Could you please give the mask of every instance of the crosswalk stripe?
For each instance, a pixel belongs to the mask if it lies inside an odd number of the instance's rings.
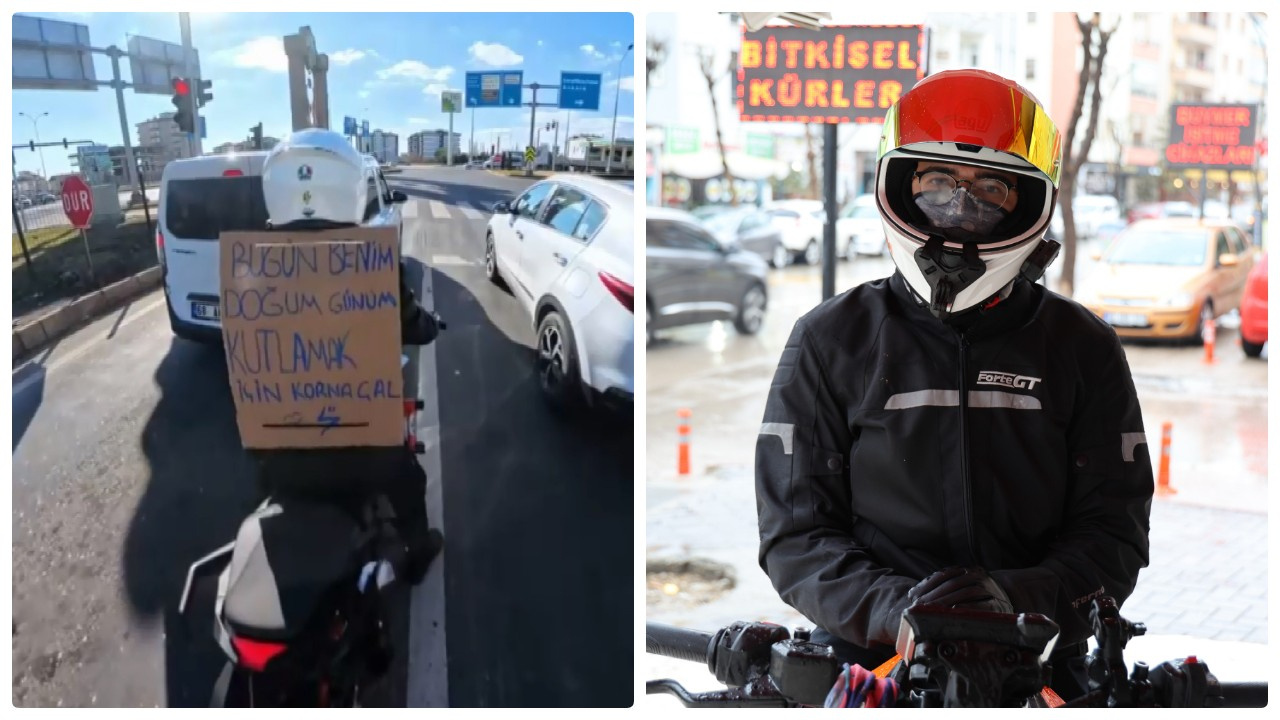
[[[483,213],[478,209],[471,206],[458,206],[464,216],[471,220],[483,218]]]
[[[418,201],[415,200],[404,203],[402,210],[402,219],[413,219],[418,217],[419,211],[418,209],[419,205]]]
[[[434,255],[431,259],[432,266],[467,266],[478,265],[479,263],[474,261],[470,261],[455,255]]]
[[[430,205],[431,213],[434,219],[446,219],[450,217],[448,210],[443,203],[437,200],[431,200]]]

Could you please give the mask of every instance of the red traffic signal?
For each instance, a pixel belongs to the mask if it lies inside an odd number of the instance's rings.
[[[184,78],[174,78],[172,81],[172,85],[174,93],[181,96],[188,96],[190,93],[190,83]]]

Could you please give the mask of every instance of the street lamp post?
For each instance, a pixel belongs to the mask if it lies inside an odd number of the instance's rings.
[[[634,43],[630,43],[619,61],[617,79],[617,84],[615,88],[615,105],[613,115],[610,146],[605,168],[606,173],[610,172],[612,158],[615,150],[616,138],[616,129],[618,109],[620,94],[620,87],[622,79],[621,70],[623,60],[625,60],[627,53],[633,50]]]
[[[38,131],[38,120],[49,115],[47,111],[35,116],[30,115],[24,112],[18,113],[30,120],[33,124],[35,139],[38,146],[42,143]],[[39,147],[38,150],[41,162],[42,176],[47,181],[48,177],[43,156],[43,147]]]

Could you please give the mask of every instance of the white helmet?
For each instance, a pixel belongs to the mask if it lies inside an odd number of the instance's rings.
[[[329,130],[313,128],[296,131],[275,146],[265,160],[263,170],[263,189],[270,226],[277,228],[300,222],[306,223],[348,225],[362,223],[368,200],[368,186],[364,171],[364,157],[340,134]]]
[[[1035,282],[1056,255],[1060,244],[1044,238],[1056,199],[1062,151],[1060,134],[1038,101],[1018,84],[991,73],[977,70],[944,71],[921,81],[889,110],[883,125],[876,176],[876,196],[892,260],[916,294],[925,300],[933,314],[943,320],[992,298],[1019,275]],[[929,162],[973,172],[973,180],[958,179],[944,168],[928,172]]]

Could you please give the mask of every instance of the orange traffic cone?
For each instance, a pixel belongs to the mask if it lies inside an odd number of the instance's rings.
[[[1169,485],[1171,438],[1172,422],[1164,422],[1162,428],[1161,448],[1156,491],[1157,495],[1165,496],[1176,494],[1177,490]]]
[[[1203,330],[1204,360],[1205,364],[1214,364],[1214,353],[1216,341],[1216,323],[1213,318],[1209,318],[1206,323]]]
[[[678,474],[684,476],[690,474],[690,449],[691,429],[690,424],[691,410],[684,408],[678,410],[679,423],[678,428]]]

